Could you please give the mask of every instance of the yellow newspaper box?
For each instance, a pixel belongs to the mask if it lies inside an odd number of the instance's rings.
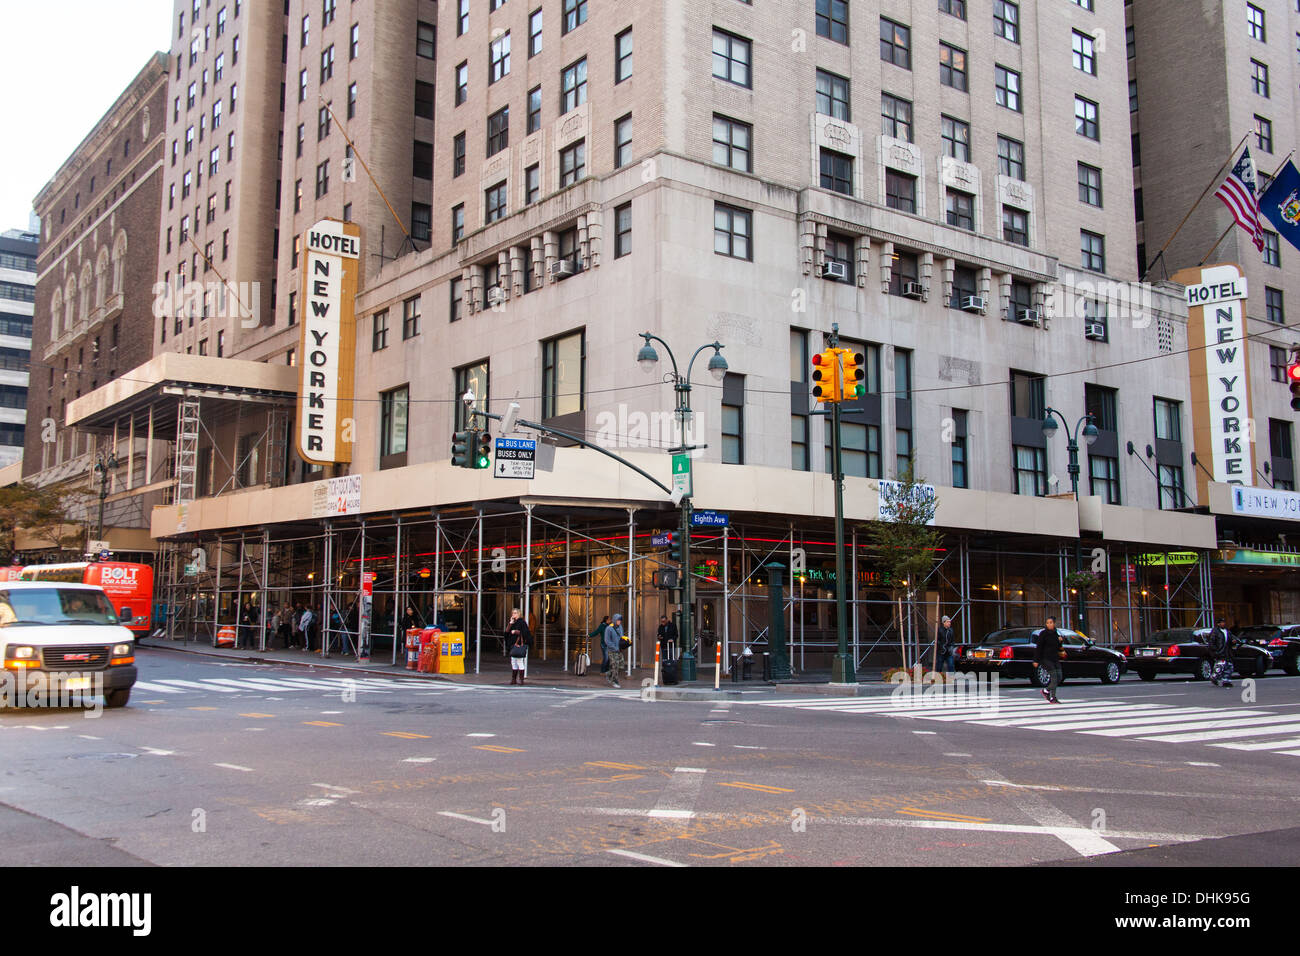
[[[441,649],[438,671],[444,674],[464,674],[465,640],[464,632],[445,632],[440,635]]]

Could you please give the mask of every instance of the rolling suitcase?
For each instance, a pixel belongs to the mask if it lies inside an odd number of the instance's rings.
[[[580,652],[577,656],[575,667],[575,676],[586,676],[590,663],[589,655],[584,652]]]

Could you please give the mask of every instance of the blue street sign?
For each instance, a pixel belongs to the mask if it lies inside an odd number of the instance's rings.
[[[651,545],[657,547],[670,545],[672,541],[672,532],[663,532],[652,535]]]
[[[729,525],[729,517],[726,513],[710,511],[696,511],[692,513],[692,526],[697,527],[725,527]]]

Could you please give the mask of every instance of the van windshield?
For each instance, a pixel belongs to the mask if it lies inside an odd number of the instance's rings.
[[[120,622],[104,592],[82,588],[63,588],[53,585],[47,588],[32,588],[0,590],[0,626],[79,624],[90,625],[116,625]]]

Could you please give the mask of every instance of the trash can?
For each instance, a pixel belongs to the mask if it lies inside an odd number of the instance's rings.
[[[740,682],[741,678],[740,654],[732,654],[730,661],[730,677],[732,682]]]
[[[663,685],[675,685],[679,683],[680,677],[680,671],[678,662],[674,660],[669,660],[661,662],[661,676]]]

